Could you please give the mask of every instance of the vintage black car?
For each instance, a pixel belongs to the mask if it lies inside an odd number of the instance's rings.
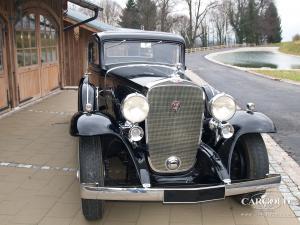
[[[266,115],[254,111],[254,104],[249,104],[246,110],[238,110],[234,99],[225,93],[221,93],[208,85],[198,86],[185,75],[185,43],[182,37],[167,33],[127,30],[121,30],[96,33],[91,37],[88,47],[89,72],[81,79],[78,91],[78,112],[71,118],[70,135],[79,137],[79,167],[78,176],[80,183],[83,214],[88,220],[102,218],[105,200],[144,201],[160,201],[164,203],[193,203],[221,199],[231,195],[244,203],[261,197],[265,190],[277,186],[281,179],[280,175],[269,173],[269,164],[267,151],[261,133],[270,133],[277,132],[274,124]]]

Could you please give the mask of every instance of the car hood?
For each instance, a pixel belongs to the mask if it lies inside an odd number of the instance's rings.
[[[119,78],[127,80],[136,84],[143,87],[149,87],[150,84],[153,83],[167,79],[173,76],[177,71],[176,67],[173,67],[162,65],[140,64],[135,64],[137,65],[131,65],[121,66],[113,68],[108,71],[107,70],[108,76],[112,76],[119,77]]]

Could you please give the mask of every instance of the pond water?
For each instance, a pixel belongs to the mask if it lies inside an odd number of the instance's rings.
[[[270,51],[237,51],[235,52],[222,53],[212,57],[214,60],[219,61],[225,64],[229,64],[234,66],[250,68],[263,68],[286,69],[300,69],[300,57],[288,55]]]

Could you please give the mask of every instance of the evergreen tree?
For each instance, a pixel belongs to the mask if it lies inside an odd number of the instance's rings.
[[[254,43],[259,44],[259,28],[258,24],[259,16],[258,10],[256,5],[255,0],[249,0],[247,9],[245,29],[246,42],[249,43]]]
[[[247,6],[246,1],[237,0],[239,1],[230,0],[232,1],[229,1],[229,5],[227,14],[229,15],[229,22],[235,32],[236,39],[237,43],[242,44],[245,40],[245,36],[247,20]]]
[[[157,7],[154,1],[150,0],[137,0],[137,10],[138,8],[140,22],[144,29],[147,30],[155,30],[156,28],[157,9]]]
[[[120,17],[120,21],[119,24],[121,27],[128,28],[140,29],[141,25],[138,11],[137,6],[134,0],[128,0],[128,1],[125,8],[123,9],[122,14]]]
[[[265,15],[265,28],[266,38],[269,44],[270,43],[276,43],[281,42],[282,38],[281,20],[278,14],[277,9],[274,3],[272,2],[271,2],[266,10]]]

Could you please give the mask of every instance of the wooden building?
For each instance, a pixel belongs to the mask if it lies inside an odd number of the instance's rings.
[[[0,0],[0,114],[6,111],[44,96],[59,88],[63,88],[66,85],[76,85],[79,78],[82,74],[84,70],[85,53],[84,52],[87,44],[88,36],[101,29],[93,28],[93,23],[76,27],[64,32],[64,27],[69,24],[74,24],[84,17],[70,13],[70,12],[65,15],[67,11],[67,0]],[[91,6],[96,7],[95,5],[88,3],[84,0],[69,0],[84,7]]]
[[[63,81],[64,86],[77,86],[82,75],[86,72],[87,64],[87,47],[89,38],[93,33],[116,29],[116,27],[103,23],[98,20],[94,20],[85,24],[70,30],[64,32],[64,59],[65,63]],[[88,16],[74,10],[68,10],[64,19],[64,23],[65,27],[79,22],[88,19]]]

